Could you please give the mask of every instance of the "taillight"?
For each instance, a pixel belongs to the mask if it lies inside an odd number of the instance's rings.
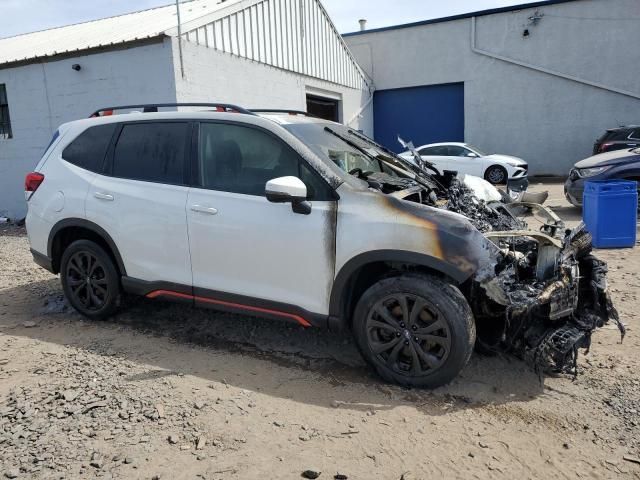
[[[599,152],[602,153],[606,151],[609,147],[613,145],[612,143],[604,143],[600,145]]]
[[[44,180],[44,175],[40,173],[36,172],[31,172],[26,175],[25,182],[25,197],[28,201],[33,194],[37,190]]]

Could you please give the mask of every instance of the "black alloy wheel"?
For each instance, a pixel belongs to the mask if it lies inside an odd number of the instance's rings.
[[[380,280],[367,289],[359,299],[354,312],[352,327],[357,346],[365,359],[384,380],[404,386],[434,388],[445,384],[454,379],[467,363],[472,353],[476,335],[475,324],[471,310],[460,290],[445,279],[415,272],[403,272],[396,276]]]
[[[62,256],[60,274],[64,292],[70,304],[80,313],[92,319],[103,319],[113,314],[119,305],[121,292],[118,272],[111,257],[97,244],[88,240],[77,240],[67,247]]]
[[[88,311],[97,311],[103,308],[109,296],[107,279],[104,265],[91,252],[85,251],[81,251],[74,254],[69,260],[66,271],[66,281],[69,286],[74,299],[82,304]]]
[[[371,309],[367,318],[367,337],[372,350],[391,370],[401,375],[410,374],[416,376],[422,376],[438,369],[446,362],[451,348],[451,334],[448,324],[442,320],[441,315],[427,299],[404,293],[396,293],[380,300]]]

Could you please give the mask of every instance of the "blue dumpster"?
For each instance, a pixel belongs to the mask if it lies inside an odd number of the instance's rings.
[[[587,229],[593,235],[593,245],[597,248],[611,248],[634,247],[636,240],[636,232],[638,201],[637,185],[635,181],[615,180],[586,181],[583,198],[583,219]]]

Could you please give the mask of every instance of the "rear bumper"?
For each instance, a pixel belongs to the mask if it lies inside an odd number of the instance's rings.
[[[33,249],[30,249],[32,255],[35,263],[45,269],[52,273],[54,273],[52,265],[52,260],[48,256],[41,253]]]

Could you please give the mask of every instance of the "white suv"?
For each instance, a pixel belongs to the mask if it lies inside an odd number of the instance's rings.
[[[35,262],[60,276],[64,291],[71,305],[88,318],[102,319],[116,313],[123,292],[293,321],[305,327],[350,328],[365,359],[386,379],[403,385],[435,387],[452,380],[467,363],[478,334],[484,347],[518,352],[522,357],[544,350],[544,361],[563,369],[558,356],[587,345],[590,331],[607,320],[609,310],[595,300],[578,298],[579,271],[590,246],[578,252],[574,239],[584,237],[582,230],[565,235],[564,230],[533,234],[516,243],[522,232],[486,232],[491,241],[457,210],[470,197],[450,175],[430,176],[346,126],[290,112],[254,113],[238,107],[213,105],[219,112],[200,111],[142,112],[112,115],[113,109],[98,111],[93,118],[62,124],[34,172],[25,179],[28,204],[27,229]],[[571,345],[549,346],[549,338],[568,332],[573,335]],[[589,322],[583,321],[587,311],[598,311]],[[586,261],[591,272],[597,264],[595,259]]]

